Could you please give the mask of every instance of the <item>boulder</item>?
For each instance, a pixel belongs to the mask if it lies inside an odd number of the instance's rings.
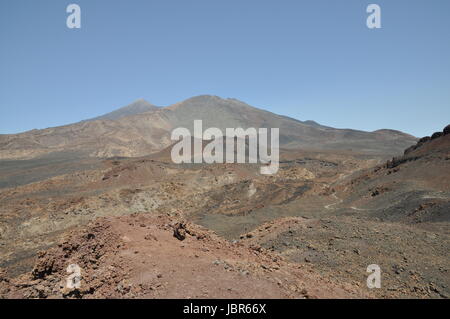
[[[444,135],[444,133],[442,132],[435,132],[431,137],[432,141],[433,140],[440,137]]]
[[[431,140],[431,137],[427,136],[422,138],[418,141],[418,144],[422,144]]]
[[[443,133],[445,135],[450,134],[450,125],[448,125],[444,128]]]
[[[186,228],[185,224],[181,223],[176,223],[173,228],[174,230],[174,234],[173,232],[174,237],[181,241],[183,241],[186,237]]]

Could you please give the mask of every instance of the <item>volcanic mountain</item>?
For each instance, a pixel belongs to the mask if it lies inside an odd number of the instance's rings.
[[[129,105],[123,107],[109,113],[85,121],[106,120],[117,120],[122,118],[128,116],[139,114],[151,111],[157,110],[159,108],[143,99],[139,99]]]
[[[301,121],[253,107],[235,99],[223,99],[219,97],[205,95],[194,97],[167,107],[158,108],[143,100],[139,100],[128,106],[96,118],[69,125],[9,135],[0,135],[0,159],[27,159],[45,156],[56,153],[63,154],[70,152],[70,157],[107,157],[120,156],[129,157],[144,156],[161,150],[174,143],[170,139],[170,132],[177,127],[185,127],[192,130],[194,120],[203,120],[203,128],[216,127],[222,130],[226,128],[280,128],[280,147],[292,149],[337,150],[356,150],[362,153],[392,156],[397,155],[405,149],[416,142],[416,138],[401,132],[390,130],[381,130],[373,132],[367,132],[348,129],[337,129],[320,125],[312,121]]]

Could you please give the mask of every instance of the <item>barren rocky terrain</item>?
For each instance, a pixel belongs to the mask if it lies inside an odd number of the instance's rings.
[[[27,153],[22,160],[1,160],[0,166],[0,297],[8,298],[448,298],[450,294],[449,226],[450,190],[450,136],[446,130],[430,138],[419,140],[389,131],[368,134],[384,135],[380,143],[391,146],[377,149],[353,148],[356,142],[350,138],[349,146],[317,149],[287,145],[281,151],[280,170],[273,176],[260,175],[259,164],[173,164],[167,148],[160,147],[148,155],[137,157],[115,157],[93,156],[89,144],[73,152],[43,153],[39,157],[31,156],[36,149],[27,147],[9,154]],[[71,264],[78,264],[82,271],[81,289],[68,289],[65,284],[68,274],[65,269]],[[377,263],[382,271],[382,289],[367,289],[367,267]],[[8,154],[12,141],[24,141],[30,136],[9,137],[8,147],[2,147],[2,154]],[[107,121],[131,121],[129,117],[150,116],[148,112]],[[328,137],[331,129],[314,127]],[[80,125],[100,125],[97,119]],[[187,105],[176,105],[170,108],[173,112]]]

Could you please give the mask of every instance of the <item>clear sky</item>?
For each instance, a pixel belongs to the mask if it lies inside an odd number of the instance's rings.
[[[382,128],[398,129],[418,136],[428,135],[450,123],[450,0],[291,0],[71,0],[42,0],[36,1],[0,0],[0,133],[11,133],[66,124],[103,114],[142,97],[156,105],[169,105],[196,95],[209,94],[240,99],[254,106],[302,120],[313,120],[332,127],[361,129],[370,131]],[[382,11],[382,29],[371,30],[366,27],[366,6],[371,3],[380,4]],[[82,29],[68,29],[66,25],[66,8],[71,2],[81,6]]]

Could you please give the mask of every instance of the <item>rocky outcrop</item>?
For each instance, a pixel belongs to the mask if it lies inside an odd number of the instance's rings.
[[[436,132],[431,136],[431,140],[433,140],[440,137],[444,135],[444,133],[442,132]]]
[[[448,125],[444,128],[443,132],[445,136],[446,135],[450,134],[450,125]]]
[[[418,140],[417,144],[411,146],[404,151],[404,155],[406,155],[419,148],[426,143],[427,143],[430,141],[434,140],[450,133],[450,125],[447,125],[443,130],[442,132],[435,132],[431,137],[429,136],[424,137]]]

